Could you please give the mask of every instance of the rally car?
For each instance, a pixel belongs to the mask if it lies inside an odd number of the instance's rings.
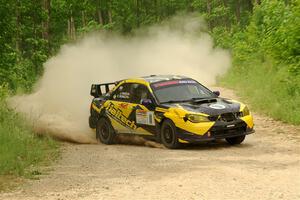
[[[194,143],[219,139],[225,139],[230,144],[235,145],[243,142],[246,135],[254,132],[253,118],[247,106],[237,101],[219,97],[220,91],[213,92],[195,80],[184,76],[164,75],[153,75],[145,77],[118,81],[113,83],[95,84],[92,85],[90,94],[94,97],[90,107],[89,127],[96,130],[96,136],[103,144],[114,144],[116,135],[121,134],[134,134],[154,139],[168,148],[178,148],[186,143]]]

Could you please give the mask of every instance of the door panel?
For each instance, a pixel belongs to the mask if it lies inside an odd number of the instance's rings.
[[[106,102],[106,112],[112,122],[112,125],[117,132],[120,133],[132,133],[132,130],[136,129],[137,127],[134,120],[132,117],[134,110],[135,105],[127,102],[112,101],[110,100]]]
[[[155,129],[154,112],[149,110],[150,109],[141,104],[141,100],[150,98],[151,95],[147,87],[144,85],[136,83],[124,83],[118,87],[112,95],[112,99],[105,102],[106,112],[110,119],[115,130],[119,133],[130,133],[142,135],[152,135],[155,133]]]

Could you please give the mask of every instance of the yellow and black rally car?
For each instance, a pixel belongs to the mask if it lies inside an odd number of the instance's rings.
[[[156,75],[152,75],[146,77],[122,80],[114,83],[96,84],[92,85],[91,90],[91,94],[94,98],[92,101],[90,109],[89,126],[96,130],[96,136],[102,143],[109,144],[113,144],[117,134],[136,134],[154,139],[162,143],[168,148],[178,148],[185,143],[193,143],[220,139],[224,139],[231,144],[240,144],[244,140],[246,135],[254,132],[253,127],[253,118],[247,106],[234,100],[219,97],[220,92],[216,91],[213,92],[193,79],[183,76],[164,75],[160,76]]]

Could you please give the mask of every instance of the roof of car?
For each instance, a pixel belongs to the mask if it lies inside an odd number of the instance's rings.
[[[132,83],[139,83],[148,85],[154,83],[167,81],[174,80],[190,79],[190,78],[185,76],[179,75],[148,75],[150,76],[146,76],[138,78],[130,78],[121,80],[116,82],[117,83],[125,83],[123,82]]]
[[[152,83],[164,81],[174,80],[177,79],[175,80],[185,79],[189,78],[189,77],[178,75],[152,75],[148,76],[141,77],[141,79],[142,79],[149,83]]]

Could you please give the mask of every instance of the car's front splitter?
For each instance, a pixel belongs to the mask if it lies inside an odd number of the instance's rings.
[[[223,139],[227,138],[240,136],[249,134],[254,133],[254,129],[253,128],[249,128],[245,122],[239,119],[231,122],[227,122],[217,121],[205,134],[201,135],[195,134],[179,128],[177,128],[177,135],[179,139],[180,142],[185,143],[195,143],[199,142],[208,141],[219,139]]]

